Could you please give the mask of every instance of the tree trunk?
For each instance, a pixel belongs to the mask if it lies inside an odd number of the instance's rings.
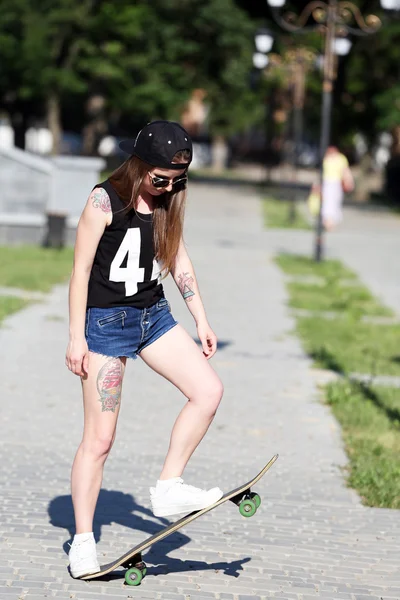
[[[82,143],[82,151],[85,156],[92,156],[94,153],[96,134],[96,124],[93,120],[85,125],[82,131],[83,142]]]
[[[400,125],[396,125],[398,126],[393,127],[391,132],[392,136],[391,155],[391,157],[394,157],[400,155]]]
[[[102,136],[104,136],[107,132],[108,127],[107,122],[103,116],[99,115],[94,119],[90,120],[84,127],[82,131],[83,142],[82,145],[82,153],[86,156],[97,156],[97,147]]]
[[[52,135],[53,143],[51,155],[56,155],[60,153],[61,145],[62,128],[61,121],[61,114],[60,99],[57,93],[55,91],[49,95],[47,103],[47,120],[49,129]]]
[[[221,172],[227,168],[228,158],[228,146],[225,138],[221,135],[214,137],[212,141],[212,146],[211,150],[212,156],[212,170],[216,172]]]
[[[105,106],[106,102],[105,97],[99,94],[92,94],[89,98],[86,105],[87,122],[82,131],[83,137],[83,141],[82,150],[84,155],[92,156],[97,154],[97,148],[100,138],[107,132],[108,126],[105,114]]]

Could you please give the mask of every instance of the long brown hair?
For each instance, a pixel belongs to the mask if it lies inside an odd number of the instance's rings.
[[[153,214],[153,237],[156,259],[161,265],[163,277],[173,270],[182,234],[186,201],[186,189],[178,192],[167,192],[156,198],[156,202]],[[112,173],[108,179],[118,195],[125,204],[127,210],[136,209],[140,189],[148,172],[155,168],[137,157],[132,156]],[[173,163],[187,163],[190,159],[190,153],[184,150],[177,153],[173,159]]]

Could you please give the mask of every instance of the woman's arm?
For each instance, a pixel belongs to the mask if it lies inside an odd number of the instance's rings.
[[[74,254],[74,261],[69,290],[69,343],[66,356],[66,363],[69,369],[76,374],[82,376],[87,373],[88,359],[88,351],[85,336],[85,319],[89,277],[98,244],[106,226],[110,223],[112,218],[111,205],[107,192],[102,188],[96,188],[90,195],[78,225]]]
[[[342,186],[345,193],[350,193],[354,191],[355,184],[354,183],[354,179],[351,171],[349,166],[346,166],[343,171],[342,180]]]
[[[217,346],[217,339],[208,322],[203,303],[201,298],[197,281],[193,266],[186,249],[183,240],[181,240],[174,267],[171,273],[177,286],[181,293],[184,300],[196,323],[199,338],[202,344],[204,354],[208,359],[215,354]]]

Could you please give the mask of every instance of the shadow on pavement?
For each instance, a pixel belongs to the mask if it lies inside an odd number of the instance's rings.
[[[164,518],[157,518],[158,522],[140,517],[140,513],[155,520],[153,513],[148,509],[136,503],[133,496],[119,491],[101,489],[99,496],[94,521],[94,535],[97,543],[101,538],[102,526],[115,523],[134,530],[143,531],[148,536],[154,535],[172,522]],[[252,560],[248,557],[227,562],[208,563],[204,561],[190,561],[173,558],[167,556],[169,552],[174,551],[190,542],[191,538],[180,530],[157,543],[149,549],[145,556],[154,566],[148,567],[148,574],[159,575],[171,572],[181,572],[207,570],[222,570],[226,575],[238,577],[243,564]],[[63,495],[50,500],[48,511],[51,525],[66,529],[69,533],[70,538],[64,542],[63,547],[65,553],[67,554],[75,532],[74,514],[71,495]],[[123,571],[115,571],[106,576],[98,578],[94,581],[108,581],[125,576]],[[140,542],[137,540],[133,545]]]
[[[146,577],[150,575],[155,576],[166,575],[170,573],[177,573],[205,571],[222,571],[226,575],[237,578],[240,576],[240,571],[243,571],[243,565],[250,561],[251,557],[246,557],[228,562],[222,560],[214,563],[196,560],[182,560],[165,556],[166,553],[158,550],[151,550],[142,557],[147,566],[147,572]],[[99,582],[104,582],[116,580],[120,580],[124,578],[125,570],[121,568],[108,574],[93,580]],[[159,547],[163,542],[159,542],[155,547]],[[149,561],[154,566],[149,566]]]
[[[141,518],[140,513],[155,520],[153,513],[148,509],[136,503],[133,496],[119,491],[101,489],[96,508],[93,531],[96,542],[100,542],[102,526],[115,523],[134,530],[142,531],[149,536],[153,535],[171,522],[164,518],[157,518],[158,523],[153,520]],[[49,503],[48,512],[51,524],[55,527],[63,528],[68,530],[70,537],[63,545],[64,550],[67,554],[75,532],[74,514],[71,495],[57,496]],[[168,537],[168,552],[176,549],[188,543],[191,538],[179,532]]]
[[[228,562],[224,561],[213,563],[209,563],[204,561],[192,560],[182,560],[163,556],[156,549],[149,552],[146,556],[155,566],[148,568],[148,573],[155,576],[174,572],[203,571],[210,570],[219,571],[223,571],[225,575],[239,577],[239,571],[243,571],[243,565],[251,560],[250,556]]]
[[[222,340],[218,339],[217,346],[218,344],[218,350],[222,350],[227,347],[228,347],[233,344],[233,342],[228,340]],[[201,347],[201,341],[197,338],[193,338],[196,344]]]

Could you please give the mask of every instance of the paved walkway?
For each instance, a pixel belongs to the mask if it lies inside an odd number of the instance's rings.
[[[326,258],[338,258],[344,262],[351,268],[356,271],[361,279],[378,298],[400,315],[400,262],[398,258],[400,251],[400,216],[379,208],[368,210],[360,206],[360,208],[345,208],[343,224],[336,230],[324,235],[324,249]],[[298,252],[313,256],[314,250],[314,232],[289,230],[269,230],[267,237],[268,249],[272,251],[279,250],[287,252]]]
[[[326,407],[319,402],[309,363],[296,339],[288,333],[294,325],[288,313],[282,275],[271,259],[277,247],[291,245],[294,238],[263,231],[259,201],[250,191],[198,186],[192,190],[188,213],[186,237],[211,322],[220,339],[220,349],[213,362],[225,384],[225,398],[209,434],[193,458],[185,475],[190,483],[231,488],[255,474],[276,451],[281,455],[278,461],[256,488],[264,500],[255,518],[244,520],[232,504],[226,504],[154,547],[147,553],[148,574],[140,588],[128,588],[120,576],[99,582],[73,581],[67,571],[66,549],[73,527],[69,482],[70,465],[81,435],[82,419],[79,381],[63,366],[67,332],[67,288],[57,287],[46,302],[32,306],[8,319],[0,332],[3,384],[0,493],[2,512],[0,523],[0,599],[6,600],[149,598],[167,600],[243,600],[251,598],[370,600],[400,598],[400,512],[362,507],[356,494],[344,486],[341,469],[346,463],[337,424]],[[168,443],[169,430],[183,401],[178,392],[139,362],[129,364],[116,445],[106,467],[95,527],[101,562],[107,562],[163,525],[149,513],[148,487],[157,477]],[[193,323],[171,281],[165,284],[176,316],[194,334]],[[309,235],[294,244],[311,244]]]

